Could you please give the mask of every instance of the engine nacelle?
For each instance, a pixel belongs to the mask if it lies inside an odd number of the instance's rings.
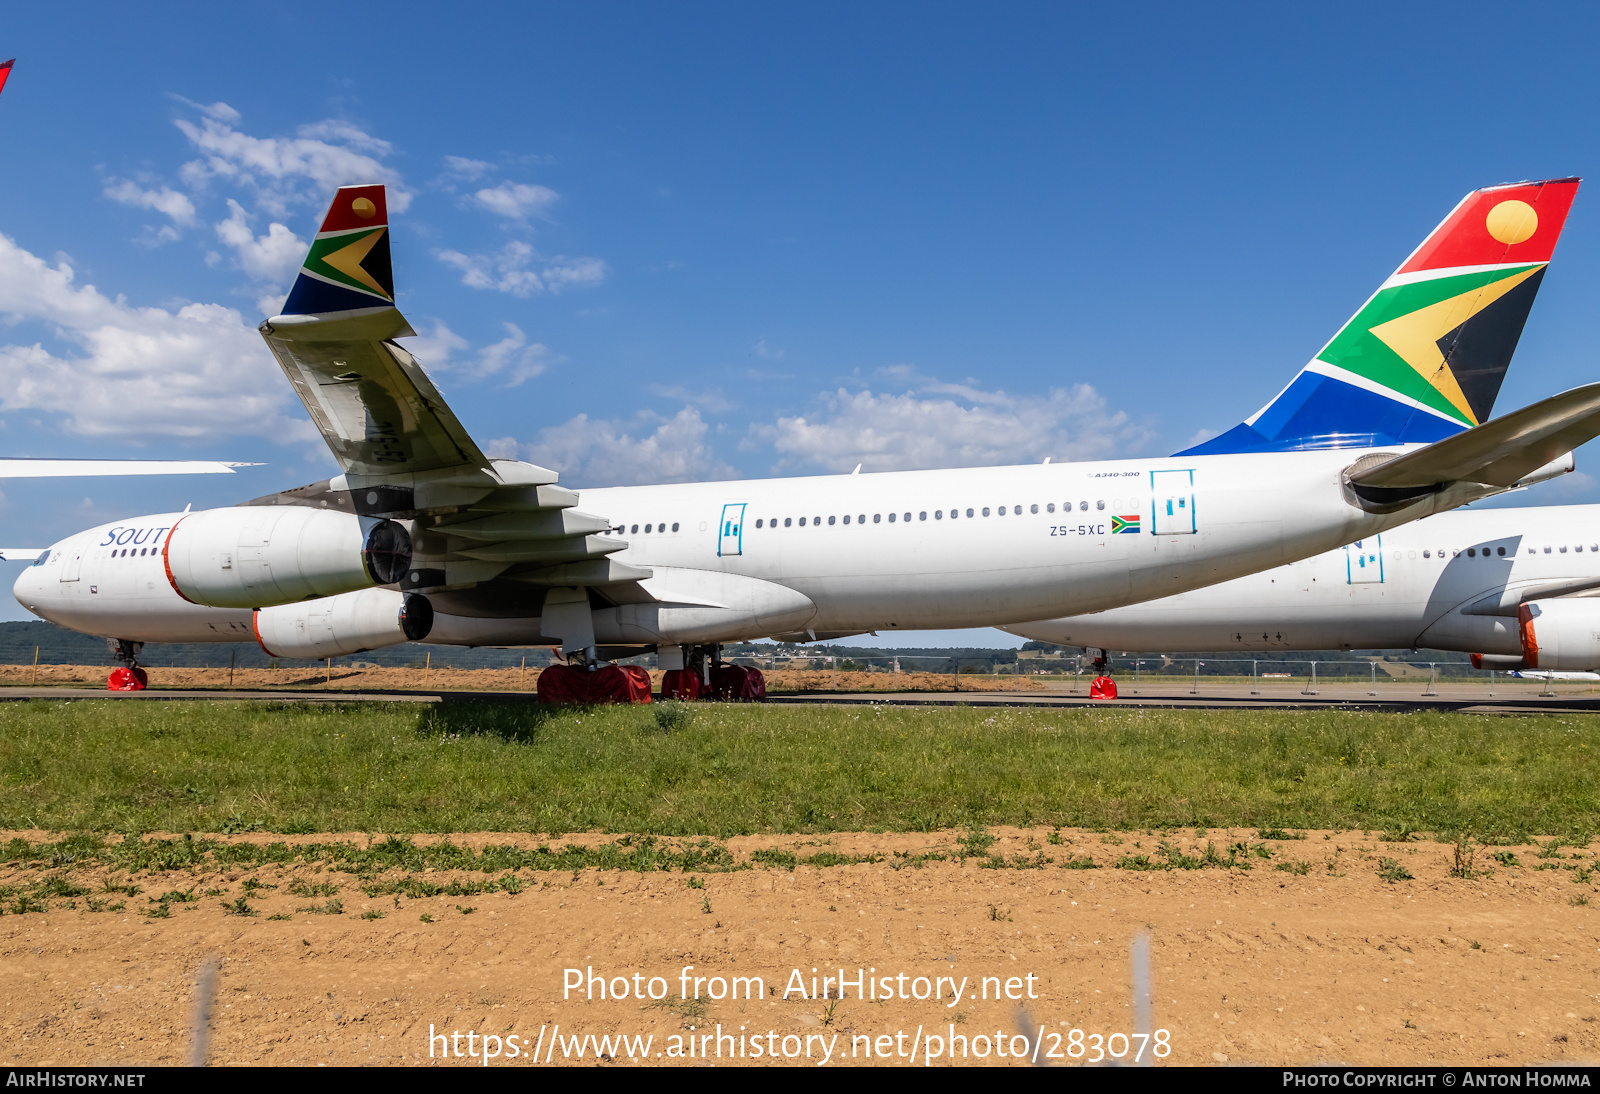
[[[405,528],[396,522],[300,506],[245,506],[196,512],[183,516],[167,535],[162,557],[170,584],[186,601],[214,607],[252,608],[292,603],[310,597],[329,596],[399,581],[409,570],[412,542]]]
[[[427,638],[433,624],[433,609],[425,595],[384,589],[368,589],[309,601],[258,609],[254,614],[254,628],[258,643],[270,656],[292,658],[323,658],[349,654]]]
[[[1519,608],[1519,631],[1525,664],[1528,669],[1587,671],[1600,669],[1600,598],[1562,598],[1523,603]]]

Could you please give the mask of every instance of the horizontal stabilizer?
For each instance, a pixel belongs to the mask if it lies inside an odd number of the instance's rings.
[[[1349,476],[1349,483],[1365,498],[1367,491],[1403,491],[1461,481],[1508,487],[1600,434],[1600,384],[1592,384],[1567,391],[1426,447],[1362,469]]]

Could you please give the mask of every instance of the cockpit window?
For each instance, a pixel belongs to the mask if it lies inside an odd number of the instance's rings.
[[[32,564],[34,566],[42,566],[49,559],[51,552],[48,550],[44,550]]]

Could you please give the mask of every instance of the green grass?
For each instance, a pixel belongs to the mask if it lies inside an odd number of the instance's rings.
[[[1595,777],[1597,717],[1581,716],[1491,717],[1440,713],[1106,710],[857,707],[828,709],[705,704],[667,730],[650,707],[552,708],[523,703],[305,705],[52,700],[0,705],[0,827],[122,833],[247,830],[281,833],[523,831],[555,834],[593,830],[667,836],[963,828],[967,853],[982,854],[982,829],[997,824],[1107,828],[1254,827],[1265,835],[1316,828],[1471,834],[1481,842],[1510,843],[1536,833],[1580,841],[1600,828],[1600,783]]]

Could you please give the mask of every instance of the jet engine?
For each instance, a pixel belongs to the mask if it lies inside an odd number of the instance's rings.
[[[398,522],[300,506],[245,506],[192,513],[182,517],[167,535],[162,557],[171,586],[188,602],[215,607],[250,608],[282,604],[398,582],[408,572],[412,551],[409,533]]]
[[[310,601],[257,609],[254,614],[254,628],[258,643],[270,656],[292,658],[327,658],[425,639],[432,629],[433,609],[426,596],[385,589],[366,589]]]
[[[1525,665],[1528,669],[1586,671],[1600,670],[1600,599],[1583,597],[1552,599],[1525,603],[1519,606],[1519,631]]]

